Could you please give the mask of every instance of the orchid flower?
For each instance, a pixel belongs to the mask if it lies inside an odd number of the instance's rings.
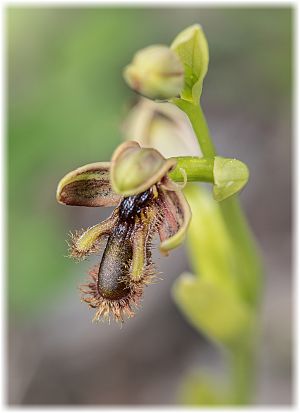
[[[182,187],[171,180],[167,175],[176,165],[176,159],[165,159],[157,150],[150,148],[142,148],[136,141],[127,141],[118,147],[114,153],[111,162],[101,162],[89,164],[72,171],[62,178],[57,189],[57,201],[65,205],[92,207],[102,207],[115,206],[114,211],[108,219],[89,228],[71,235],[70,250],[70,257],[81,260],[92,254],[99,253],[103,246],[103,240],[106,244],[99,265],[90,270],[90,281],[81,287],[83,301],[96,310],[94,320],[109,319],[111,315],[118,321],[123,322],[125,317],[133,317],[135,307],[139,307],[145,286],[151,283],[155,277],[155,270],[152,260],[152,241],[157,233],[160,239],[160,252],[167,255],[169,250],[177,247],[183,240],[191,218],[190,208],[182,192]]]

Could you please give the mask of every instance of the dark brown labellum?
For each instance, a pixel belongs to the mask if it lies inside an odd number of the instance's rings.
[[[119,207],[119,218],[117,223],[109,238],[100,264],[98,276],[98,293],[104,298],[112,300],[119,300],[127,296],[130,292],[130,278],[129,269],[131,264],[133,251],[132,247],[132,243],[130,239],[131,235],[134,236],[134,227],[136,218],[148,204],[152,197],[152,192],[149,190],[137,195],[124,198]]]
[[[127,228],[126,224],[122,227],[119,225],[109,238],[105,249],[103,255],[99,269],[98,278],[98,292],[103,297],[112,300],[118,300],[127,296],[130,292],[129,283],[129,274],[128,269],[132,259],[132,247],[128,237]],[[126,282],[126,275],[128,275],[128,282]]]

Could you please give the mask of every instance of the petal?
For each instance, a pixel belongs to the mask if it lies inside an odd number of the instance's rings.
[[[167,254],[168,250],[174,249],[181,244],[184,239],[191,217],[191,211],[189,205],[181,191],[170,191],[160,188],[159,195],[157,202],[159,206],[159,211],[161,215],[161,223],[159,229],[159,234],[161,241],[160,249],[162,253]]]
[[[152,207],[148,207],[147,212],[140,215],[140,219],[136,221],[135,229],[133,230],[131,239],[133,251],[132,261],[130,271],[131,279],[135,282],[140,280],[147,275],[149,279],[152,261],[151,258],[151,239],[154,234],[156,230],[156,223],[157,213],[156,208]]]
[[[98,224],[91,227],[84,231],[76,232],[71,237],[71,242],[69,250],[70,252],[70,257],[79,260],[85,259],[89,255],[98,252],[100,245],[101,238],[109,235],[117,220],[117,215],[113,213],[110,218]]]
[[[127,197],[128,196],[135,195],[148,189],[156,183],[160,181],[169,171],[175,167],[176,163],[176,159],[166,159],[156,150],[152,148],[141,148],[137,142],[133,141],[127,141],[118,147],[114,153],[112,158],[111,177],[112,187],[114,191]]]
[[[147,236],[146,232],[142,229],[135,231],[135,232],[132,243],[133,249],[132,265],[131,266],[130,273],[133,281],[138,281],[141,277],[143,273],[144,268],[146,261],[146,236]]]
[[[56,197],[58,202],[67,205],[80,206],[95,207],[106,206],[104,207],[115,206],[120,200],[120,196],[113,192],[110,183],[110,162],[99,162],[89,164],[70,172],[62,178],[58,185]]]

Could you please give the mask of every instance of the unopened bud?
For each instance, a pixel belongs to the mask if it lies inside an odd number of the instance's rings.
[[[164,100],[179,96],[180,93],[184,85],[184,68],[177,54],[168,47],[161,45],[154,45],[143,49],[136,53],[132,62],[124,69],[124,77],[128,85],[134,90],[142,95],[151,99]]]

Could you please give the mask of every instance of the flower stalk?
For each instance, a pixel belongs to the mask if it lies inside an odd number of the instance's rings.
[[[173,96],[169,96],[168,101],[184,112],[189,120],[199,144],[203,158],[191,156],[183,157],[176,157],[177,164],[167,175],[175,182],[209,182],[213,184],[213,199],[195,185],[188,185],[185,190],[192,212],[193,218],[189,229],[188,248],[196,276],[189,274],[182,274],[176,282],[173,291],[175,300],[192,324],[207,335],[214,341],[221,344],[226,351],[229,367],[230,379],[226,404],[245,404],[250,402],[253,387],[255,346],[257,331],[257,317],[262,269],[255,242],[236,194],[241,190],[248,181],[249,173],[247,166],[236,159],[228,159],[218,156],[200,102],[204,78],[207,72],[209,59],[208,45],[202,27],[196,24],[187,28],[177,35],[170,48],[178,57],[184,69],[184,86],[179,92],[174,90]],[[153,94],[148,93],[148,97],[157,100],[161,98],[153,86]],[[218,392],[211,388],[216,400],[220,400]],[[151,70],[161,65],[158,59]]]
[[[216,154],[216,150],[213,142],[211,138],[208,126],[204,115],[200,105],[198,103],[190,102],[180,98],[175,98],[171,101],[179,108],[188,116],[197,138],[202,152],[205,157],[209,158],[213,158]]]
[[[176,167],[168,174],[173,181],[178,182],[184,182],[184,175],[181,170],[184,170],[186,174],[187,182],[192,182],[196,181],[201,182],[207,182],[214,183],[214,159],[208,158],[204,158],[188,156],[186,157],[177,157],[175,158],[177,162]]]

